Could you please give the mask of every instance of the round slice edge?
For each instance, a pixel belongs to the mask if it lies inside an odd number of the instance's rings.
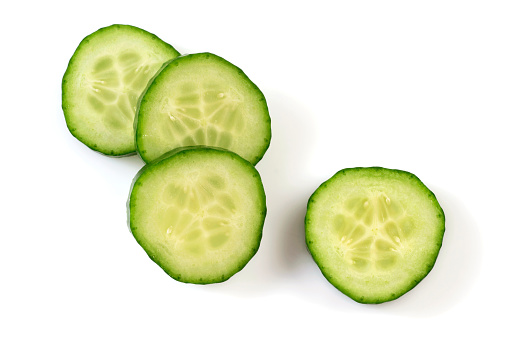
[[[163,63],[180,55],[173,47],[149,32],[133,26],[117,24],[102,28],[84,38],[79,45],[70,60],[62,81],[62,107],[69,131],[80,141],[90,148],[109,156],[122,156],[136,153],[133,127],[135,112],[139,98],[150,80],[160,68]]]
[[[172,152],[145,166],[133,181],[128,203],[129,228],[136,240],[152,260],[174,279],[185,283],[206,284],[222,282],[228,279],[242,269],[256,253],[260,245],[266,210],[265,194],[259,174],[251,164],[234,153],[220,149],[201,147],[187,147]]]
[[[415,175],[404,171],[377,167],[368,168],[352,168],[341,170],[319,187],[309,199],[305,221],[306,243],[312,256],[322,273],[331,284],[355,301],[362,303],[382,303],[396,299],[415,287],[433,268],[442,244],[445,228],[445,218],[444,213],[435,196]]]
[[[137,151],[145,162],[149,163],[168,151],[181,147],[199,145],[222,148],[235,152],[255,165],[264,155],[270,143],[271,135],[271,122],[265,97],[258,87],[250,80],[242,70],[219,56],[209,53],[199,53],[181,56],[164,65],[159,73],[149,85],[140,102],[135,125]]]

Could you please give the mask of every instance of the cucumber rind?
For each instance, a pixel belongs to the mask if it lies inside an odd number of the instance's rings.
[[[173,279],[183,283],[198,284],[207,284],[220,283],[229,279],[243,269],[254,256],[259,249],[262,237],[264,222],[267,213],[265,193],[260,175],[251,163],[235,153],[219,148],[200,146],[188,146],[174,149],[164,154],[157,159],[144,166],[136,175],[132,182],[127,203],[127,219],[128,227],[136,241],[143,249],[150,259],[155,263],[167,274]],[[132,196],[136,193],[136,189],[143,184],[143,176],[150,173],[151,169],[164,165],[166,161],[170,161],[174,158],[180,156],[185,156],[189,153],[194,153],[197,152],[215,152],[228,155],[232,160],[239,161],[249,170],[255,180],[259,181],[257,193],[262,202],[264,208],[260,211],[261,221],[258,225],[259,229],[251,247],[249,252],[230,269],[229,273],[222,274],[217,276],[208,277],[204,276],[192,278],[183,276],[181,274],[174,272],[168,264],[165,264],[164,258],[154,252],[136,233],[137,228],[133,223],[135,205],[133,205]]]
[[[271,120],[266,99],[264,95],[257,85],[248,77],[242,69],[222,58],[212,53],[204,52],[203,53],[185,54],[179,56],[163,64],[157,73],[149,82],[139,100],[135,115],[134,132],[136,151],[145,163],[149,163],[154,160],[146,155],[146,151],[151,146],[145,146],[143,140],[144,119],[139,116],[143,115],[142,106],[154,102],[150,96],[157,86],[157,83],[164,80],[165,73],[171,71],[171,67],[177,67],[182,60],[189,61],[196,59],[204,58],[208,59],[211,58],[229,67],[241,77],[249,83],[252,91],[257,93],[253,95],[258,97],[258,101],[261,102],[264,118],[264,122],[266,126],[264,136],[258,152],[251,158],[246,158],[251,164],[255,165],[262,159],[269,147],[272,137]],[[214,147],[206,144],[198,144],[203,146]],[[233,151],[230,148],[224,150]]]
[[[388,169],[381,167],[357,167],[343,169],[339,171],[329,179],[322,183],[313,193],[310,197],[307,204],[307,212],[305,218],[305,237],[307,248],[322,274],[334,287],[353,300],[359,303],[366,304],[379,304],[397,299],[411,290],[416,286],[430,273],[434,266],[438,257],[443,241],[445,230],[445,214],[434,193],[430,190],[424,184],[416,175],[406,171],[395,169]],[[319,257],[319,251],[311,232],[313,206],[316,202],[317,197],[324,192],[329,184],[342,177],[357,172],[362,172],[372,175],[396,174],[406,178],[415,188],[419,189],[428,196],[429,200],[436,209],[438,222],[435,224],[438,230],[435,245],[434,255],[428,260],[428,264],[421,270],[421,274],[409,281],[407,285],[383,296],[371,297],[366,297],[355,292],[339,281],[335,280],[334,272],[331,273],[327,271],[326,264],[322,263]]]
[[[131,147],[123,149],[113,149],[99,145],[96,141],[90,139],[86,136],[81,135],[77,130],[77,125],[72,116],[71,106],[72,97],[66,94],[73,89],[67,87],[68,79],[73,76],[73,70],[77,67],[81,52],[96,36],[99,36],[106,31],[115,29],[136,31],[153,40],[168,50],[169,53],[179,56],[180,54],[174,47],[162,40],[156,35],[145,30],[131,25],[118,24],[114,24],[99,29],[83,38],[74,52],[70,59],[62,80],[61,88],[62,92],[62,105],[61,105],[68,130],[75,138],[89,148],[99,153],[109,157],[122,157],[131,156],[136,154],[136,148],[134,143]]]

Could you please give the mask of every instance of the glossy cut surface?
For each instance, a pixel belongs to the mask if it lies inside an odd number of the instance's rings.
[[[180,147],[200,145],[223,148],[234,152],[254,164],[262,158],[269,145],[271,137],[271,122],[265,97],[255,84],[237,67],[216,55],[209,53],[202,53],[182,56],[164,65],[147,89],[140,103],[136,124],[136,141],[139,154],[147,163],[157,158],[166,152]]]
[[[133,183],[129,200],[129,223],[133,235],[149,256],[155,262],[174,279],[184,282],[202,284],[215,283],[225,281],[243,268],[256,252],[260,244],[266,211],[265,194],[259,174],[251,164],[234,153],[225,150],[202,147],[189,147],[175,151],[144,167]]]
[[[312,255],[325,277],[338,289],[356,301],[363,303],[380,303],[395,299],[407,292],[428,274],[434,264],[441,246],[445,227],[445,218],[442,210],[433,193],[414,175],[403,171],[374,167],[364,168],[344,169],[322,184],[310,198],[306,218],[306,241]]]
[[[101,29],[86,37],[79,45],[70,61],[62,82],[62,106],[68,128],[76,138],[89,147],[106,155],[117,156],[135,153],[134,134],[133,124],[138,101],[149,81],[156,73],[163,63],[180,55],[174,48],[154,35],[136,27],[125,25],[113,25]]]

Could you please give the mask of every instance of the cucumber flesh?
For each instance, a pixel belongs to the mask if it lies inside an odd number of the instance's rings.
[[[306,218],[306,241],[311,254],[324,275],[334,286],[357,302],[366,303],[380,303],[396,299],[411,289],[427,275],[434,265],[441,247],[445,228],[445,219],[443,211],[434,195],[415,175],[403,171],[374,167],[364,168],[344,169],[320,186],[310,198]]]
[[[71,59],[63,79],[62,88],[62,105],[68,128],[75,137],[90,148],[111,156],[117,156],[135,153],[134,134],[133,126],[136,108],[141,94],[163,63],[180,55],[175,49],[155,36],[139,28],[125,25],[113,25],[101,29],[88,36],[81,42]]]
[[[168,151],[179,147],[201,145],[224,148],[236,153],[254,164],[260,160],[269,146],[271,135],[270,117],[265,97],[255,84],[237,67],[216,55],[208,53],[201,53],[182,56],[166,64],[148,87],[140,103],[137,115],[136,130],[136,143],[138,152],[146,163],[152,161]]]
[[[154,162],[145,166],[134,180],[128,204],[130,229],[135,238],[152,260],[173,278],[181,282],[203,284],[223,282],[242,269],[259,249],[266,212],[265,194],[260,176],[251,164],[234,153],[220,149],[201,147],[189,147],[174,151]]]

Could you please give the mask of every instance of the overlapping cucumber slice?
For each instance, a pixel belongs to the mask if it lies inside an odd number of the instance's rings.
[[[236,154],[225,150],[203,147],[188,147],[176,150],[145,166],[135,179],[132,187],[128,204],[130,229],[137,241],[147,253],[149,257],[173,278],[182,282],[202,284],[215,283],[225,281],[243,268],[257,251],[261,241],[263,225],[266,213],[265,194],[259,174],[251,164]]]
[[[427,275],[434,265],[440,249],[445,229],[445,219],[443,211],[434,195],[415,175],[403,171],[374,167],[364,168],[344,169],[320,186],[310,198],[306,218],[306,241],[311,254],[326,278],[338,289],[356,301],[363,303],[379,303],[396,299],[411,289]]]
[[[136,130],[136,141],[138,152],[146,163],[152,161],[168,151],[185,146],[203,145],[227,149],[236,153],[254,164],[260,160],[269,146],[271,135],[270,117],[265,97],[255,84],[237,67],[216,55],[208,53],[184,55],[175,59],[164,66],[149,86],[140,103],[137,115]]]
[[[113,25],[101,29],[88,36],[81,42],[70,61],[62,82],[62,105],[69,130],[79,140],[89,147],[107,155],[117,156],[135,153],[134,134],[133,124],[138,100],[150,80],[160,68],[163,63],[180,55],[175,49],[152,34],[136,27],[124,25]]]

